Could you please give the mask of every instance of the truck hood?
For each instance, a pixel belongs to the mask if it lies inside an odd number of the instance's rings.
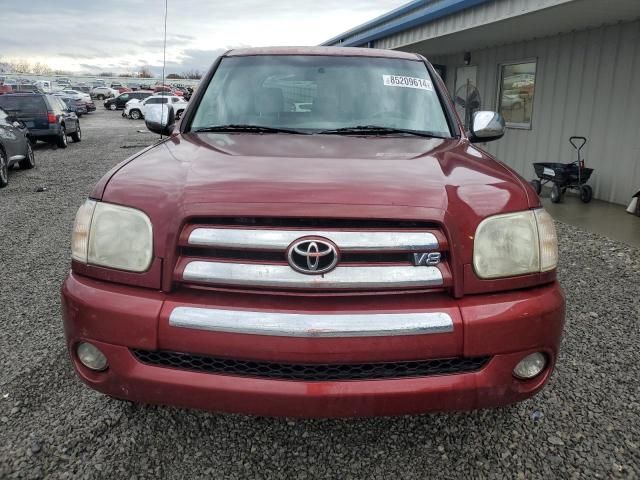
[[[445,212],[460,203],[480,216],[529,208],[528,198],[521,181],[512,171],[464,139],[443,139],[408,136],[365,136],[205,133],[174,136],[119,166],[97,186],[93,195],[104,200],[133,206],[148,212],[160,205],[181,207],[188,211],[190,205],[259,204],[315,204],[352,206],[423,207]]]

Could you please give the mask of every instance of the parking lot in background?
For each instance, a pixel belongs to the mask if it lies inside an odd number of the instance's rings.
[[[36,148],[36,168],[28,171],[11,170],[9,186],[0,192],[0,325],[0,478],[271,478],[418,478],[576,478],[638,478],[640,461],[639,339],[640,297],[640,250],[559,223],[560,259],[559,276],[567,296],[568,313],[565,337],[558,364],[550,383],[537,397],[508,408],[459,414],[441,414],[358,420],[296,420],[259,418],[129,404],[108,398],[84,386],[73,373],[63,340],[59,287],[70,267],[70,237],[74,214],[97,180],[115,164],[154,142],[158,137],[146,131],[144,122],[125,119],[98,104],[98,112],[82,117],[83,141],[62,150],[39,142]]]

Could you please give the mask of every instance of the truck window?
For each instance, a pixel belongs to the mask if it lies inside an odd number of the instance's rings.
[[[426,65],[418,60],[360,57],[275,55],[223,58],[197,109],[191,128],[196,129],[228,124],[246,124],[272,127],[302,129],[313,131],[369,125],[426,132],[445,137],[451,136],[446,117]]]

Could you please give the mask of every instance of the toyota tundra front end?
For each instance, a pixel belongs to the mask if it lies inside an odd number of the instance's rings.
[[[500,115],[477,111],[466,133],[437,74],[423,56],[371,49],[317,47],[233,50],[220,57],[205,78],[178,126],[170,110],[147,115],[149,129],[169,136],[110,170],[76,214],[72,243],[72,270],[62,288],[65,333],[71,360],[80,378],[89,386],[114,397],[135,401],[258,415],[313,417],[368,416],[486,408],[522,401],[538,392],[548,380],[557,359],[564,321],[564,297],[556,278],[558,254],[554,222],[541,206],[537,195],[518,175],[473,144],[498,139],[505,130]]]

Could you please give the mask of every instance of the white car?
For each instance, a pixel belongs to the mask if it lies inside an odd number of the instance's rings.
[[[38,88],[46,93],[52,93],[54,90],[50,81],[43,80],[39,80],[35,82],[35,84]]]
[[[147,105],[162,104],[169,104],[174,110],[176,115],[176,119],[179,119],[189,104],[181,97],[170,95],[153,95],[142,101],[136,100],[130,100],[125,106],[123,116],[133,119],[137,119],[144,118]]]
[[[96,87],[91,90],[91,97],[100,100],[117,96],[119,93],[118,91],[106,86],[99,86],[101,87]]]

